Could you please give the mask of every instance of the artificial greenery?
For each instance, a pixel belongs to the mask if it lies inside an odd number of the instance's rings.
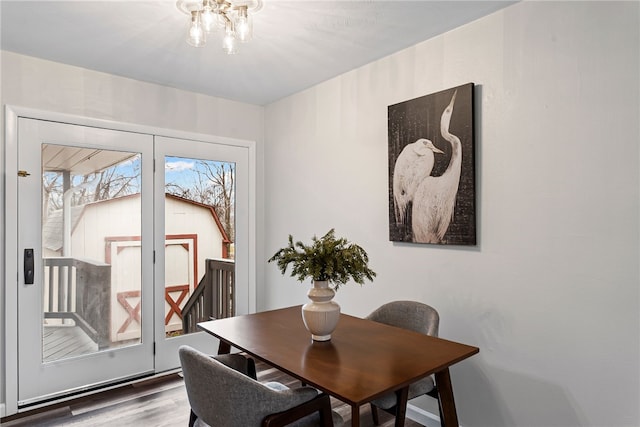
[[[357,244],[351,243],[345,238],[336,238],[334,228],[320,238],[313,236],[311,245],[306,245],[299,241],[294,243],[293,238],[290,234],[287,247],[279,249],[267,262],[276,262],[282,274],[286,272],[288,266],[292,263],[291,277],[296,277],[301,282],[310,277],[313,281],[328,281],[336,291],[341,285],[347,283],[350,279],[363,286],[365,278],[371,281],[377,274],[368,267],[368,256],[365,250]]]

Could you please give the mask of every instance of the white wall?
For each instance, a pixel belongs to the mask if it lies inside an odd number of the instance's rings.
[[[639,211],[640,71],[639,2],[523,2],[267,106],[265,115],[266,213],[265,233],[267,257],[284,244],[289,233],[304,241],[335,226],[338,233],[364,246],[378,275],[374,284],[344,286],[336,296],[345,313],[364,315],[390,299],[415,299],[434,305],[441,313],[441,336],[481,347],[480,354],[451,369],[461,424],[468,426],[640,426]],[[469,82],[476,83],[477,220],[479,244],[475,247],[443,247],[388,242],[387,109],[389,105]],[[275,265],[265,267],[265,286],[258,301],[264,309],[302,303],[308,287],[280,275]]]
[[[262,209],[261,190],[263,163],[262,145],[264,129],[264,107],[235,102],[84,69],[2,51],[1,56],[1,105],[12,105],[88,117],[212,135],[257,141],[258,186],[257,197],[259,237],[262,229]],[[0,327],[0,409],[4,400],[4,354],[15,349],[5,349],[4,327]],[[0,169],[2,180],[0,187],[0,199],[4,205],[4,155],[0,150]],[[15,286],[14,282],[0,287],[0,318],[4,326],[4,286]],[[4,142],[4,112],[3,108],[0,131]],[[4,266],[0,264],[0,277],[4,278]],[[0,259],[4,261],[3,244],[0,248]],[[3,228],[0,228],[0,241],[4,242]],[[4,206],[0,210],[4,214]],[[0,221],[4,225],[4,217]]]

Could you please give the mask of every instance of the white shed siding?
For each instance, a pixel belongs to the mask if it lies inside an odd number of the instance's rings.
[[[132,322],[123,330],[119,330],[129,316],[127,312],[117,300],[118,293],[140,291],[140,283],[139,254],[141,221],[140,194],[86,205],[83,213],[78,219],[72,231],[71,253],[73,257],[93,260],[112,264],[112,315],[111,336],[114,341],[134,339],[140,336],[140,329],[137,322]],[[165,200],[165,233],[167,237],[165,269],[166,279],[166,286],[189,285],[189,294],[204,275],[206,258],[222,258],[224,238],[211,208],[168,196]],[[180,317],[174,314],[167,325],[167,331],[178,330],[182,328]],[[127,302],[134,308],[139,297],[127,297]],[[173,292],[170,296],[175,300],[179,298],[180,292]],[[171,307],[165,302],[165,316]],[[187,301],[188,296],[180,304],[181,309]]]
[[[210,258],[222,258],[222,251],[223,237],[216,223],[211,210],[203,206],[187,203],[173,198],[167,197],[165,200],[165,211],[166,235],[195,234],[193,224],[200,224],[197,234],[197,241],[198,245],[197,250],[198,255],[197,266],[198,275],[197,282],[201,279],[205,270],[205,259]]]

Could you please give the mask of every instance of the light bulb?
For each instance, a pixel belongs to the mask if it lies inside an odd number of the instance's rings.
[[[252,18],[248,14],[247,6],[242,6],[238,8],[238,13],[235,24],[235,31],[239,40],[242,42],[249,42],[252,38]]]
[[[236,48],[235,37],[233,25],[232,21],[227,21],[225,28],[225,35],[223,39],[223,50],[229,55],[237,53]]]
[[[205,45],[206,41],[206,36],[201,20],[200,11],[191,11],[191,20],[187,39],[187,43],[195,47],[201,47]]]
[[[203,9],[201,18],[204,29],[207,33],[211,32],[215,27],[216,18],[208,2]]]

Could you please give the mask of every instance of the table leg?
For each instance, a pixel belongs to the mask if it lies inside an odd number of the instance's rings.
[[[436,385],[438,389],[440,401],[442,409],[442,415],[444,419],[440,421],[443,427],[458,427],[459,425],[456,410],[454,399],[452,386],[449,369],[447,368],[435,374]]]
[[[351,409],[352,415],[351,426],[354,427],[360,427],[360,409],[358,405],[352,405]]]
[[[220,340],[219,343],[218,353],[219,355],[224,354],[229,354],[231,350],[231,345],[228,343],[224,341]]]
[[[396,402],[395,427],[404,427],[405,421],[409,387],[405,387],[396,391],[397,398]]]

